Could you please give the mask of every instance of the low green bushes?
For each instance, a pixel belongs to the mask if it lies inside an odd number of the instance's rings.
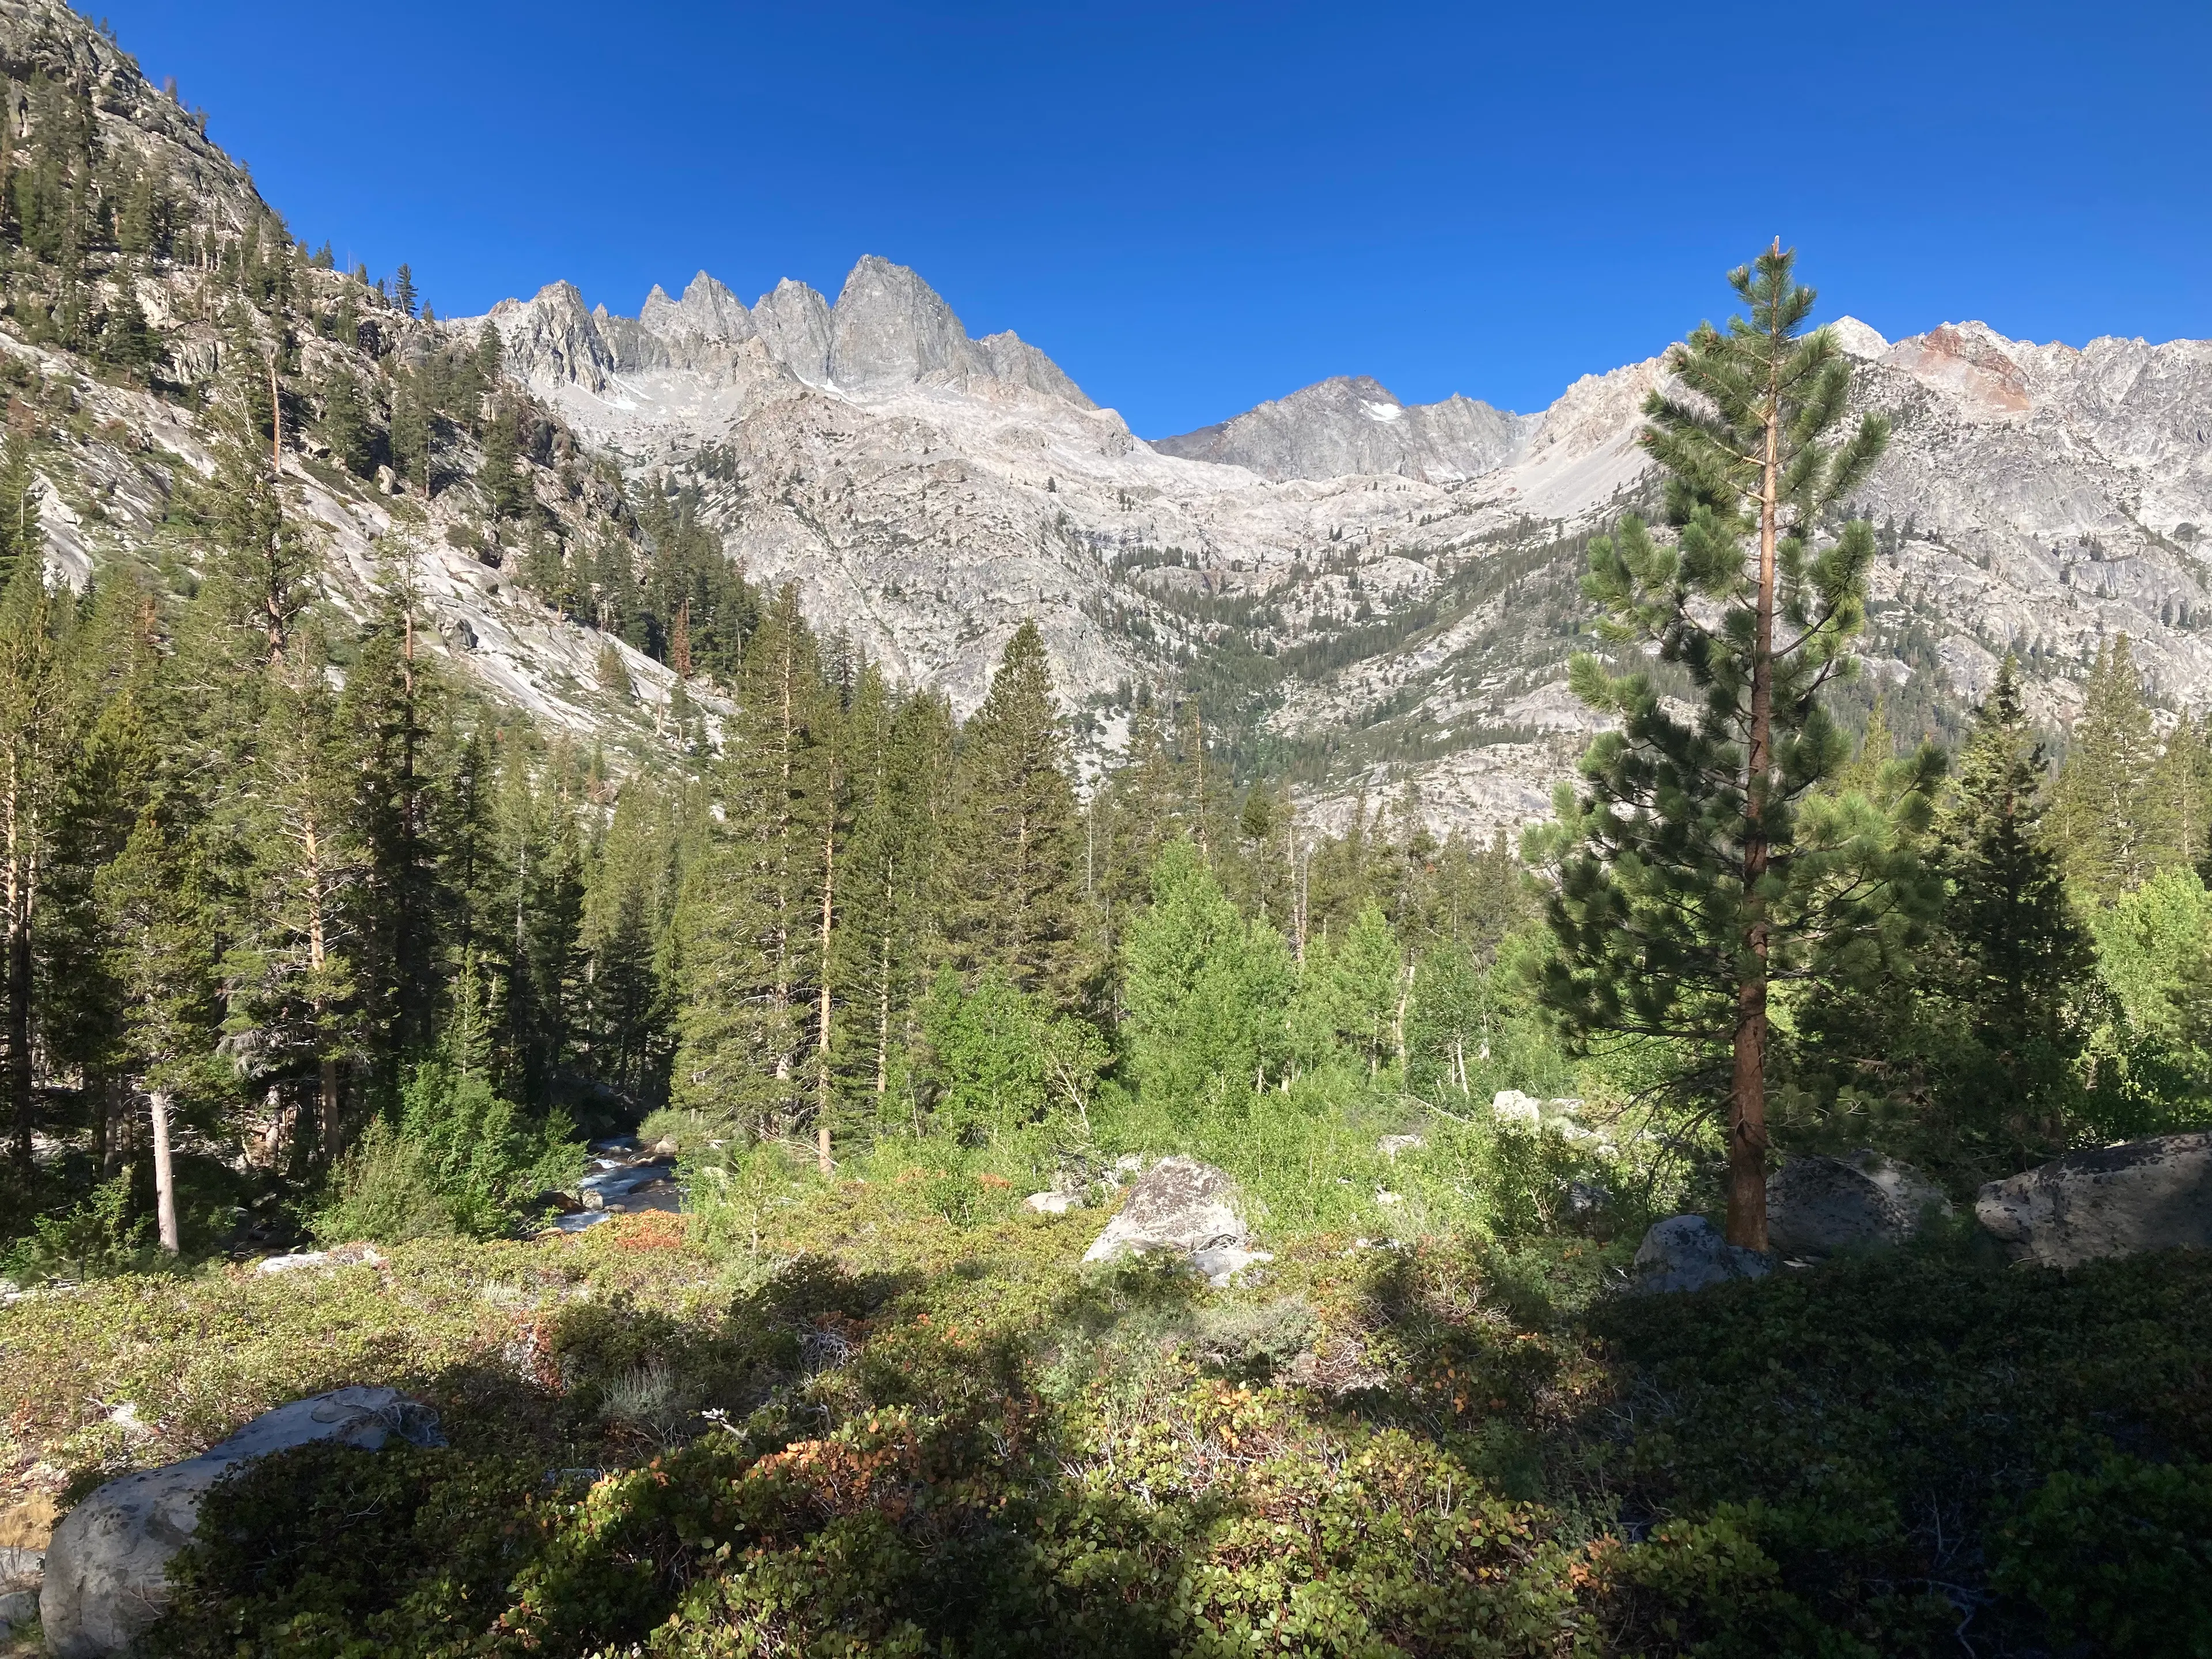
[[[310,1229],[319,1240],[333,1243],[363,1239],[392,1243],[418,1237],[493,1237],[514,1230],[540,1192],[574,1185],[583,1172],[584,1152],[569,1121],[557,1111],[542,1121],[527,1119],[514,1104],[497,1096],[482,1073],[460,1073],[439,1062],[419,1065],[403,1089],[398,1121],[376,1120],[332,1178],[330,1200],[311,1217]]]
[[[263,1462],[216,1493],[155,1650],[175,1654],[806,1653],[1857,1656],[2202,1653],[2212,1525],[2212,1257],[2143,1257],[2063,1273],[2005,1267],[1962,1237],[1689,1298],[1608,1299],[1627,1240],[1454,1236],[1362,1248],[1346,1232],[1281,1237],[1264,1280],[1219,1293],[1167,1261],[1079,1265],[1099,1216],[1023,1213],[1017,1184],[935,1164],[834,1184],[790,1169],[744,1218],[625,1217],[560,1242],[403,1244],[383,1271],[114,1281],[0,1312],[0,1414],[10,1465],[104,1474],[182,1455],[276,1401],[347,1382],[395,1382],[438,1406],[453,1446],[368,1455],[320,1448]],[[156,1431],[134,1436],[93,1403],[125,1400]]]

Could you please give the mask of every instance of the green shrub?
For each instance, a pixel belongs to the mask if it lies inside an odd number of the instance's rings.
[[[2212,1659],[2212,1467],[2191,1461],[2155,1465],[2131,1456],[2113,1454],[2085,1474],[2060,1470],[2032,1496],[2019,1516],[1999,1531],[1999,1559],[1992,1577],[1998,1588],[2033,1603],[2048,1617],[2055,1638],[2120,1659]]]
[[[419,1237],[495,1236],[517,1225],[537,1193],[574,1184],[583,1173],[583,1149],[565,1115],[556,1112],[541,1123],[530,1123],[513,1103],[497,1097],[481,1073],[461,1074],[436,1061],[421,1064],[404,1087],[398,1123],[374,1122],[335,1176],[331,1200],[310,1219],[311,1231],[326,1243],[362,1238],[390,1243]]]
[[[153,1216],[135,1210],[131,1175],[126,1172],[95,1188],[84,1202],[60,1214],[34,1217],[29,1232],[16,1242],[0,1260],[0,1274],[21,1283],[52,1278],[92,1279],[151,1267],[155,1241]]]

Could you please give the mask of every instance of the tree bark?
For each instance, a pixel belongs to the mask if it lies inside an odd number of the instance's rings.
[[[825,1176],[832,1173],[830,1109],[831,1097],[830,1051],[832,1018],[831,962],[835,865],[835,809],[829,815],[823,848],[823,884],[818,938],[820,982],[817,999],[816,1129],[818,1171]]]
[[[35,888],[35,861],[32,862],[18,880],[15,858],[10,858],[7,975],[8,1089],[15,1119],[18,1159],[27,1170],[30,1168],[35,1109],[32,1055],[33,958],[31,912]]]
[[[1737,992],[1728,1141],[1729,1164],[1726,1238],[1733,1245],[1763,1252],[1768,1248],[1765,1188],[1767,1140],[1764,1071],[1769,1024],[1767,1000],[1770,924],[1759,888],[1769,866],[1769,848],[1764,823],[1771,761],[1771,678],[1779,457],[1780,392],[1778,360],[1771,366],[1761,485],[1759,574],[1751,680],[1743,866],[1745,931]]]
[[[157,1088],[149,1092],[159,1240],[161,1249],[173,1256],[179,1253],[180,1245],[175,1199],[173,1168],[170,1140],[169,1097],[167,1091]]]

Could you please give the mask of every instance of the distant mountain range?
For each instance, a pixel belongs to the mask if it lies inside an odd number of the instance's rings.
[[[970,340],[948,305],[914,272],[872,256],[857,264],[836,301],[787,281],[750,308],[703,272],[674,301],[656,289],[633,319],[589,310],[565,283],[447,327],[497,326],[514,373],[626,465],[691,484],[732,554],[767,580],[798,580],[814,614],[911,677],[975,702],[1000,643],[1024,615],[1039,617],[1073,702],[1111,743],[1127,687],[1149,681],[1242,696],[1249,752],[1327,760],[1333,793],[1419,781],[1437,817],[1487,827],[1536,815],[1590,727],[1563,679],[1586,609],[1576,591],[1583,538],[1652,494],[1638,435],[1642,399],[1662,375],[1658,356],[1579,380],[1540,415],[1515,415],[1465,398],[1408,407],[1368,378],[1327,380],[1215,426],[1146,444],[1014,334]],[[2212,643],[2199,629],[2212,599],[2196,542],[2212,510],[2212,345],[2100,339],[2086,349],[2023,344],[1971,322],[1895,343],[1846,318],[1836,330],[1862,366],[1857,397],[1895,416],[1893,448],[1855,506],[1887,526],[1867,665],[1927,722],[1954,721],[2008,648],[2021,653],[2045,715],[2063,721],[2100,641],[2128,631],[2158,693],[2176,704],[2212,701]]]
[[[528,467],[548,532],[572,548],[629,523],[574,452],[598,452],[638,484],[691,492],[699,516],[756,580],[797,583],[812,618],[909,683],[937,686],[972,708],[1004,641],[1025,617],[1040,623],[1085,750],[1094,760],[1120,742],[1136,694],[1197,695],[1248,768],[1297,769],[1308,799],[1334,805],[1415,784],[1435,819],[1488,830],[1539,816],[1592,728],[1565,684],[1565,658],[1590,637],[1578,583],[1588,537],[1656,493],[1637,440],[1642,400],[1663,374],[1658,356],[1577,380],[1542,412],[1516,415],[1466,398],[1409,406],[1363,376],[1322,380],[1214,426],[1147,443],[1014,333],[976,338],[915,271],[872,256],[858,262],[835,300],[788,280],[750,305],[703,272],[674,298],[656,287],[631,318],[591,307],[565,282],[434,326],[379,311],[357,350],[312,331],[298,344],[300,396],[340,365],[373,389],[391,366],[496,328],[508,372],[544,410]],[[1892,451],[1852,505],[1881,526],[1865,685],[1889,687],[1895,725],[1952,730],[2008,649],[2021,653],[2037,711],[2063,723],[2100,642],[2129,633],[2156,696],[2172,708],[2212,705],[2212,578],[2200,553],[2212,519],[2212,343],[2100,339],[2081,349],[2015,342],[1970,321],[1893,343],[1847,318],[1835,328],[1862,368],[1855,396],[1895,418]],[[487,544],[466,433],[452,434],[453,478],[430,501],[380,495],[317,458],[312,428],[286,465],[296,508],[322,546],[332,602],[361,611],[381,544],[400,532],[424,545],[423,595],[447,648],[493,691],[561,726],[637,744],[659,740],[668,673],[626,646],[635,696],[604,696],[592,677],[607,641],[546,609]],[[71,377],[84,418],[54,428],[45,518],[55,563],[80,576],[107,558],[149,556],[179,466],[205,467],[205,434],[189,404],[117,386],[50,341],[8,337],[0,346],[48,376]],[[159,169],[182,201],[181,225],[236,236],[267,215],[252,181],[114,44],[56,0],[0,0],[0,69],[20,131],[38,74],[86,88],[102,150]],[[128,279],[180,383],[204,382],[222,345],[201,275],[185,258],[155,271],[104,275],[102,295]],[[325,311],[343,273],[301,270],[302,295]]]

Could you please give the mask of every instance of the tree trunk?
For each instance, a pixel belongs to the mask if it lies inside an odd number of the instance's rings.
[[[343,1151],[345,1139],[341,1109],[339,1065],[336,1056],[325,1054],[319,1061],[319,1092],[318,1110],[325,1161],[334,1164]]]
[[[169,1099],[167,1091],[157,1088],[149,1092],[159,1240],[161,1249],[174,1256],[180,1249],[175,1198],[173,1169],[170,1141]]]
[[[1767,1136],[1764,1072],[1768,1030],[1769,918],[1759,889],[1769,866],[1769,849],[1764,823],[1771,760],[1772,631],[1775,601],[1780,396],[1779,383],[1771,378],[1763,461],[1759,532],[1759,562],[1751,683],[1743,869],[1745,937],[1739,972],[1728,1137],[1729,1164],[1726,1235],[1729,1243],[1762,1252],[1768,1248],[1765,1196]]]
[[[107,1171],[112,1153],[113,1125],[109,1107],[106,1079],[98,1073],[88,1068],[85,1075],[83,1093],[88,1107],[89,1126],[92,1132],[91,1149],[93,1163],[104,1178]]]
[[[818,1172],[827,1176],[832,1173],[830,1109],[831,1097],[830,1054],[832,1012],[831,973],[836,813],[830,812],[823,849],[823,884],[818,939],[820,983],[817,998],[816,1129]]]
[[[880,1122],[888,1083],[888,1039],[890,999],[890,939],[887,931],[881,940],[874,1092],[876,1097],[878,1116]]]
[[[325,922],[324,884],[319,857],[319,836],[312,811],[303,820],[303,842],[306,866],[304,874],[308,899],[308,941],[310,969],[319,976],[327,963]],[[319,1062],[318,1127],[325,1159],[333,1163],[343,1148],[338,1095],[338,1071],[336,1058],[325,1050]],[[311,1005],[319,1042],[328,1042],[328,1034],[322,1030],[325,1010],[319,1000]]]

